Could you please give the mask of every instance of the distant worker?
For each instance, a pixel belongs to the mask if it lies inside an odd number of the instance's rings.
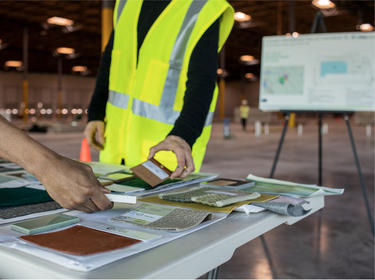
[[[113,205],[104,194],[109,192],[98,181],[89,166],[59,155],[36,141],[19,129],[13,126],[4,118],[0,115],[0,157],[13,162],[19,165],[32,174],[41,182],[46,189],[49,195],[64,208],[80,210],[86,212],[92,212],[112,208]]]
[[[212,120],[218,93],[216,83],[217,55],[230,33],[233,23],[233,8],[224,0],[203,0],[129,1],[116,1],[114,12],[114,29],[104,52],[99,69],[95,90],[88,111],[89,121],[85,130],[85,135],[91,145],[101,150],[100,161],[134,166],[154,156],[167,167],[174,171],[171,178],[185,177],[193,171],[200,169],[210,135]]]
[[[242,125],[243,131],[246,131],[247,124],[247,120],[250,112],[250,108],[246,99],[243,99],[241,103],[240,110],[241,123]]]

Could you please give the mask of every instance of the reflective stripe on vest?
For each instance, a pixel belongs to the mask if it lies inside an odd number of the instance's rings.
[[[190,5],[182,24],[173,47],[169,63],[169,67],[166,78],[161,98],[159,105],[154,105],[144,101],[134,98],[132,106],[132,110],[134,114],[151,119],[164,123],[173,125],[179,116],[181,112],[173,110],[173,108],[177,92],[179,80],[186,48],[192,31],[199,14],[199,13],[208,0],[194,0]],[[129,98],[129,95],[116,92],[115,91],[110,91],[110,99],[112,94],[113,98],[108,101],[113,105],[121,108],[126,109]],[[126,0],[120,0],[117,12],[117,22],[121,14],[121,13],[126,2]],[[205,126],[210,126],[212,123],[214,113],[209,111],[205,122]]]
[[[117,24],[123,9],[127,1],[128,0],[118,0],[119,2],[117,9],[117,13],[116,24]]]
[[[124,94],[110,89],[109,94],[108,102],[115,106],[123,109],[127,109],[128,107],[129,100],[129,96],[128,94]]]

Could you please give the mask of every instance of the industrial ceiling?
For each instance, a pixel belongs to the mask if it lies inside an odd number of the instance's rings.
[[[102,0],[68,1],[62,0],[28,1],[0,0],[0,71],[12,71],[5,68],[4,63],[8,60],[22,60],[23,33],[27,26],[29,37],[29,72],[57,73],[57,59],[53,54],[55,49],[60,46],[75,48],[77,56],[63,61],[63,74],[72,74],[72,66],[77,65],[84,65],[88,67],[90,77],[96,75],[101,55],[101,16]],[[312,5],[311,0],[279,1],[229,1],[236,11],[240,11],[251,16],[251,20],[247,28],[241,28],[237,22],[225,46],[225,67],[229,74],[228,78],[240,78],[246,71],[259,75],[259,65],[243,66],[239,59],[241,55],[251,55],[260,60],[261,44],[261,37],[268,35],[284,34],[291,31],[295,31],[301,34],[310,33],[311,28],[317,9]],[[348,1],[333,1],[336,5],[335,15],[324,17],[328,32],[346,32],[357,31],[355,26],[366,21],[374,25],[374,1]],[[46,24],[46,19],[56,16],[72,19],[76,30],[69,32],[63,28]],[[293,15],[294,21],[289,17]]]

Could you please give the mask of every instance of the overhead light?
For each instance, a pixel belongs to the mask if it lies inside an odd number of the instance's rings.
[[[293,38],[295,38],[299,37],[300,34],[297,32],[293,32],[292,35]]]
[[[244,22],[249,21],[251,20],[251,16],[242,12],[236,12],[234,15],[234,19],[239,22]]]
[[[373,24],[372,26],[370,23],[362,23],[362,25],[361,23],[357,29],[359,29],[361,31],[366,32],[370,32],[374,30]]]
[[[227,77],[228,76],[228,72],[225,70],[221,68],[219,68],[218,67],[217,72],[218,77],[223,78]]]
[[[61,26],[72,26],[74,23],[74,21],[70,19],[59,17],[54,16],[47,19],[47,22],[50,24]]]
[[[291,37],[296,38],[300,36],[300,33],[296,32],[290,33],[289,32],[285,34],[287,38],[288,37]]]
[[[246,73],[244,76],[247,81],[256,81],[257,79],[257,77],[252,73]]]
[[[313,0],[312,3],[314,6],[320,9],[332,9],[336,7],[336,6],[332,1],[328,0]]]
[[[72,48],[64,47],[60,47],[56,49],[56,52],[59,54],[71,55],[75,53],[75,50]]]
[[[9,60],[5,62],[5,66],[8,67],[17,68],[22,67],[22,61],[14,60]]]
[[[254,65],[259,63],[259,60],[254,58],[254,56],[248,55],[242,55],[240,58],[241,63],[245,64],[246,65]]]
[[[86,72],[87,70],[87,66],[77,65],[75,66],[73,66],[72,69],[73,72]]]
[[[244,62],[249,62],[254,60],[255,59],[254,56],[248,55],[242,55],[240,58],[241,61]]]

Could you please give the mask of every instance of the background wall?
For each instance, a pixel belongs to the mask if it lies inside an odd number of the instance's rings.
[[[87,108],[95,85],[95,78],[89,77],[84,77],[69,75],[64,75],[62,79],[62,101],[63,107],[70,108],[78,107],[83,108]],[[35,108],[38,102],[43,102],[43,107],[55,109],[57,108],[57,84],[58,82],[57,75],[51,74],[29,74],[29,108]],[[23,100],[22,93],[22,74],[13,72],[0,72],[0,108],[19,108]]]
[[[88,105],[95,86],[95,77],[85,77],[69,75],[63,75],[62,82],[62,103],[64,108],[81,108],[86,109]],[[42,102],[44,108],[48,108],[57,109],[57,87],[58,79],[56,74],[35,74],[29,74],[29,108],[36,108],[38,102]],[[258,107],[258,102],[259,82],[231,81],[226,82],[225,103],[225,117],[230,118],[234,118],[234,109],[239,106],[243,98],[247,99],[251,107]],[[22,73],[12,72],[0,72],[0,108],[9,109],[19,109],[23,100],[22,93]],[[217,105],[215,119],[219,119],[219,105]]]

